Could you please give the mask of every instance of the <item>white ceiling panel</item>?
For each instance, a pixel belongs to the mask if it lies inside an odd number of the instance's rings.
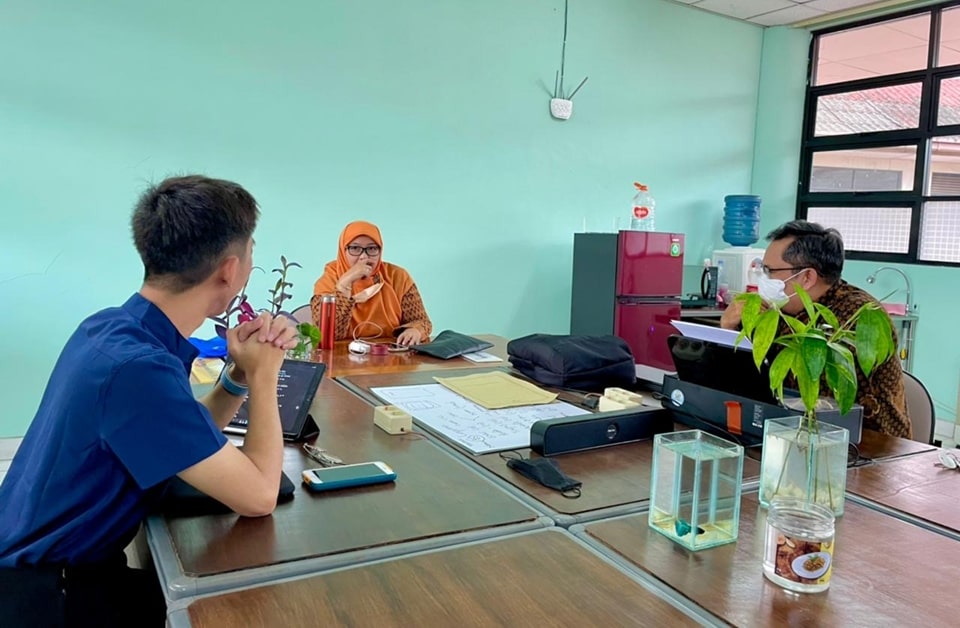
[[[740,19],[744,19],[793,6],[795,4],[789,0],[703,0],[694,6],[713,12],[719,13]]]
[[[816,8],[828,13],[844,11],[848,9],[874,4],[878,0],[813,0],[815,1],[807,4],[814,4]]]
[[[884,2],[888,7],[890,2],[898,4],[907,4],[916,0],[674,0],[675,2],[746,21],[761,26],[787,25],[805,22],[823,17],[829,18],[830,14]],[[908,39],[926,36],[923,26],[914,22],[907,22],[890,29],[899,36]],[[960,8],[955,15],[960,19]],[[860,52],[858,56],[862,56],[865,52]]]
[[[749,21],[756,24],[767,26],[785,25],[817,17],[823,15],[823,12],[813,9],[801,4],[798,4],[793,6],[750,18]]]

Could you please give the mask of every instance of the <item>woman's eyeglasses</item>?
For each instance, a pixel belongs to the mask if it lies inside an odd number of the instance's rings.
[[[960,469],[960,459],[954,454],[947,451],[942,450],[938,451],[939,463],[942,467],[949,469]]]
[[[350,245],[346,247],[346,251],[350,254],[356,256],[366,253],[368,257],[374,257],[380,255],[380,246],[376,245],[361,246],[357,245]]]

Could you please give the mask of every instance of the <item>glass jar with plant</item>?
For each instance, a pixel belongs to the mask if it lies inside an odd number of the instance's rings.
[[[848,413],[855,402],[858,385],[857,364],[866,376],[894,355],[895,347],[890,319],[877,302],[868,302],[842,323],[827,306],[813,302],[807,293],[798,286],[797,293],[804,307],[806,321],[787,314],[777,307],[767,307],[757,293],[742,294],[737,298],[743,301],[742,330],[737,340],[747,338],[752,342],[754,361],[759,369],[775,345],[778,349],[769,366],[770,389],[785,406],[803,410],[801,416],[765,421],[760,484],[760,502],[766,507],[774,497],[792,498],[823,505],[839,516],[843,511],[849,433],[846,429],[818,421],[817,412],[826,401],[820,397],[821,385],[825,384],[842,415]],[[784,395],[784,384],[790,375],[799,392],[799,402]]]

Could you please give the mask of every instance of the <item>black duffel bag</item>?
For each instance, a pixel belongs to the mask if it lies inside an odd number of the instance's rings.
[[[526,376],[544,385],[590,392],[601,392],[608,387],[632,388],[636,381],[635,363],[631,350],[624,340],[613,335],[597,336],[535,334],[509,341],[507,350],[512,366]]]

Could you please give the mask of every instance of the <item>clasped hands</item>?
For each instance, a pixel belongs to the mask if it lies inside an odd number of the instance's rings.
[[[298,332],[294,322],[285,316],[274,316],[266,312],[261,312],[257,317],[227,330],[226,335],[228,353],[234,364],[230,377],[242,385],[262,374],[269,377],[275,377],[279,371],[287,350],[295,348],[299,341]]]

